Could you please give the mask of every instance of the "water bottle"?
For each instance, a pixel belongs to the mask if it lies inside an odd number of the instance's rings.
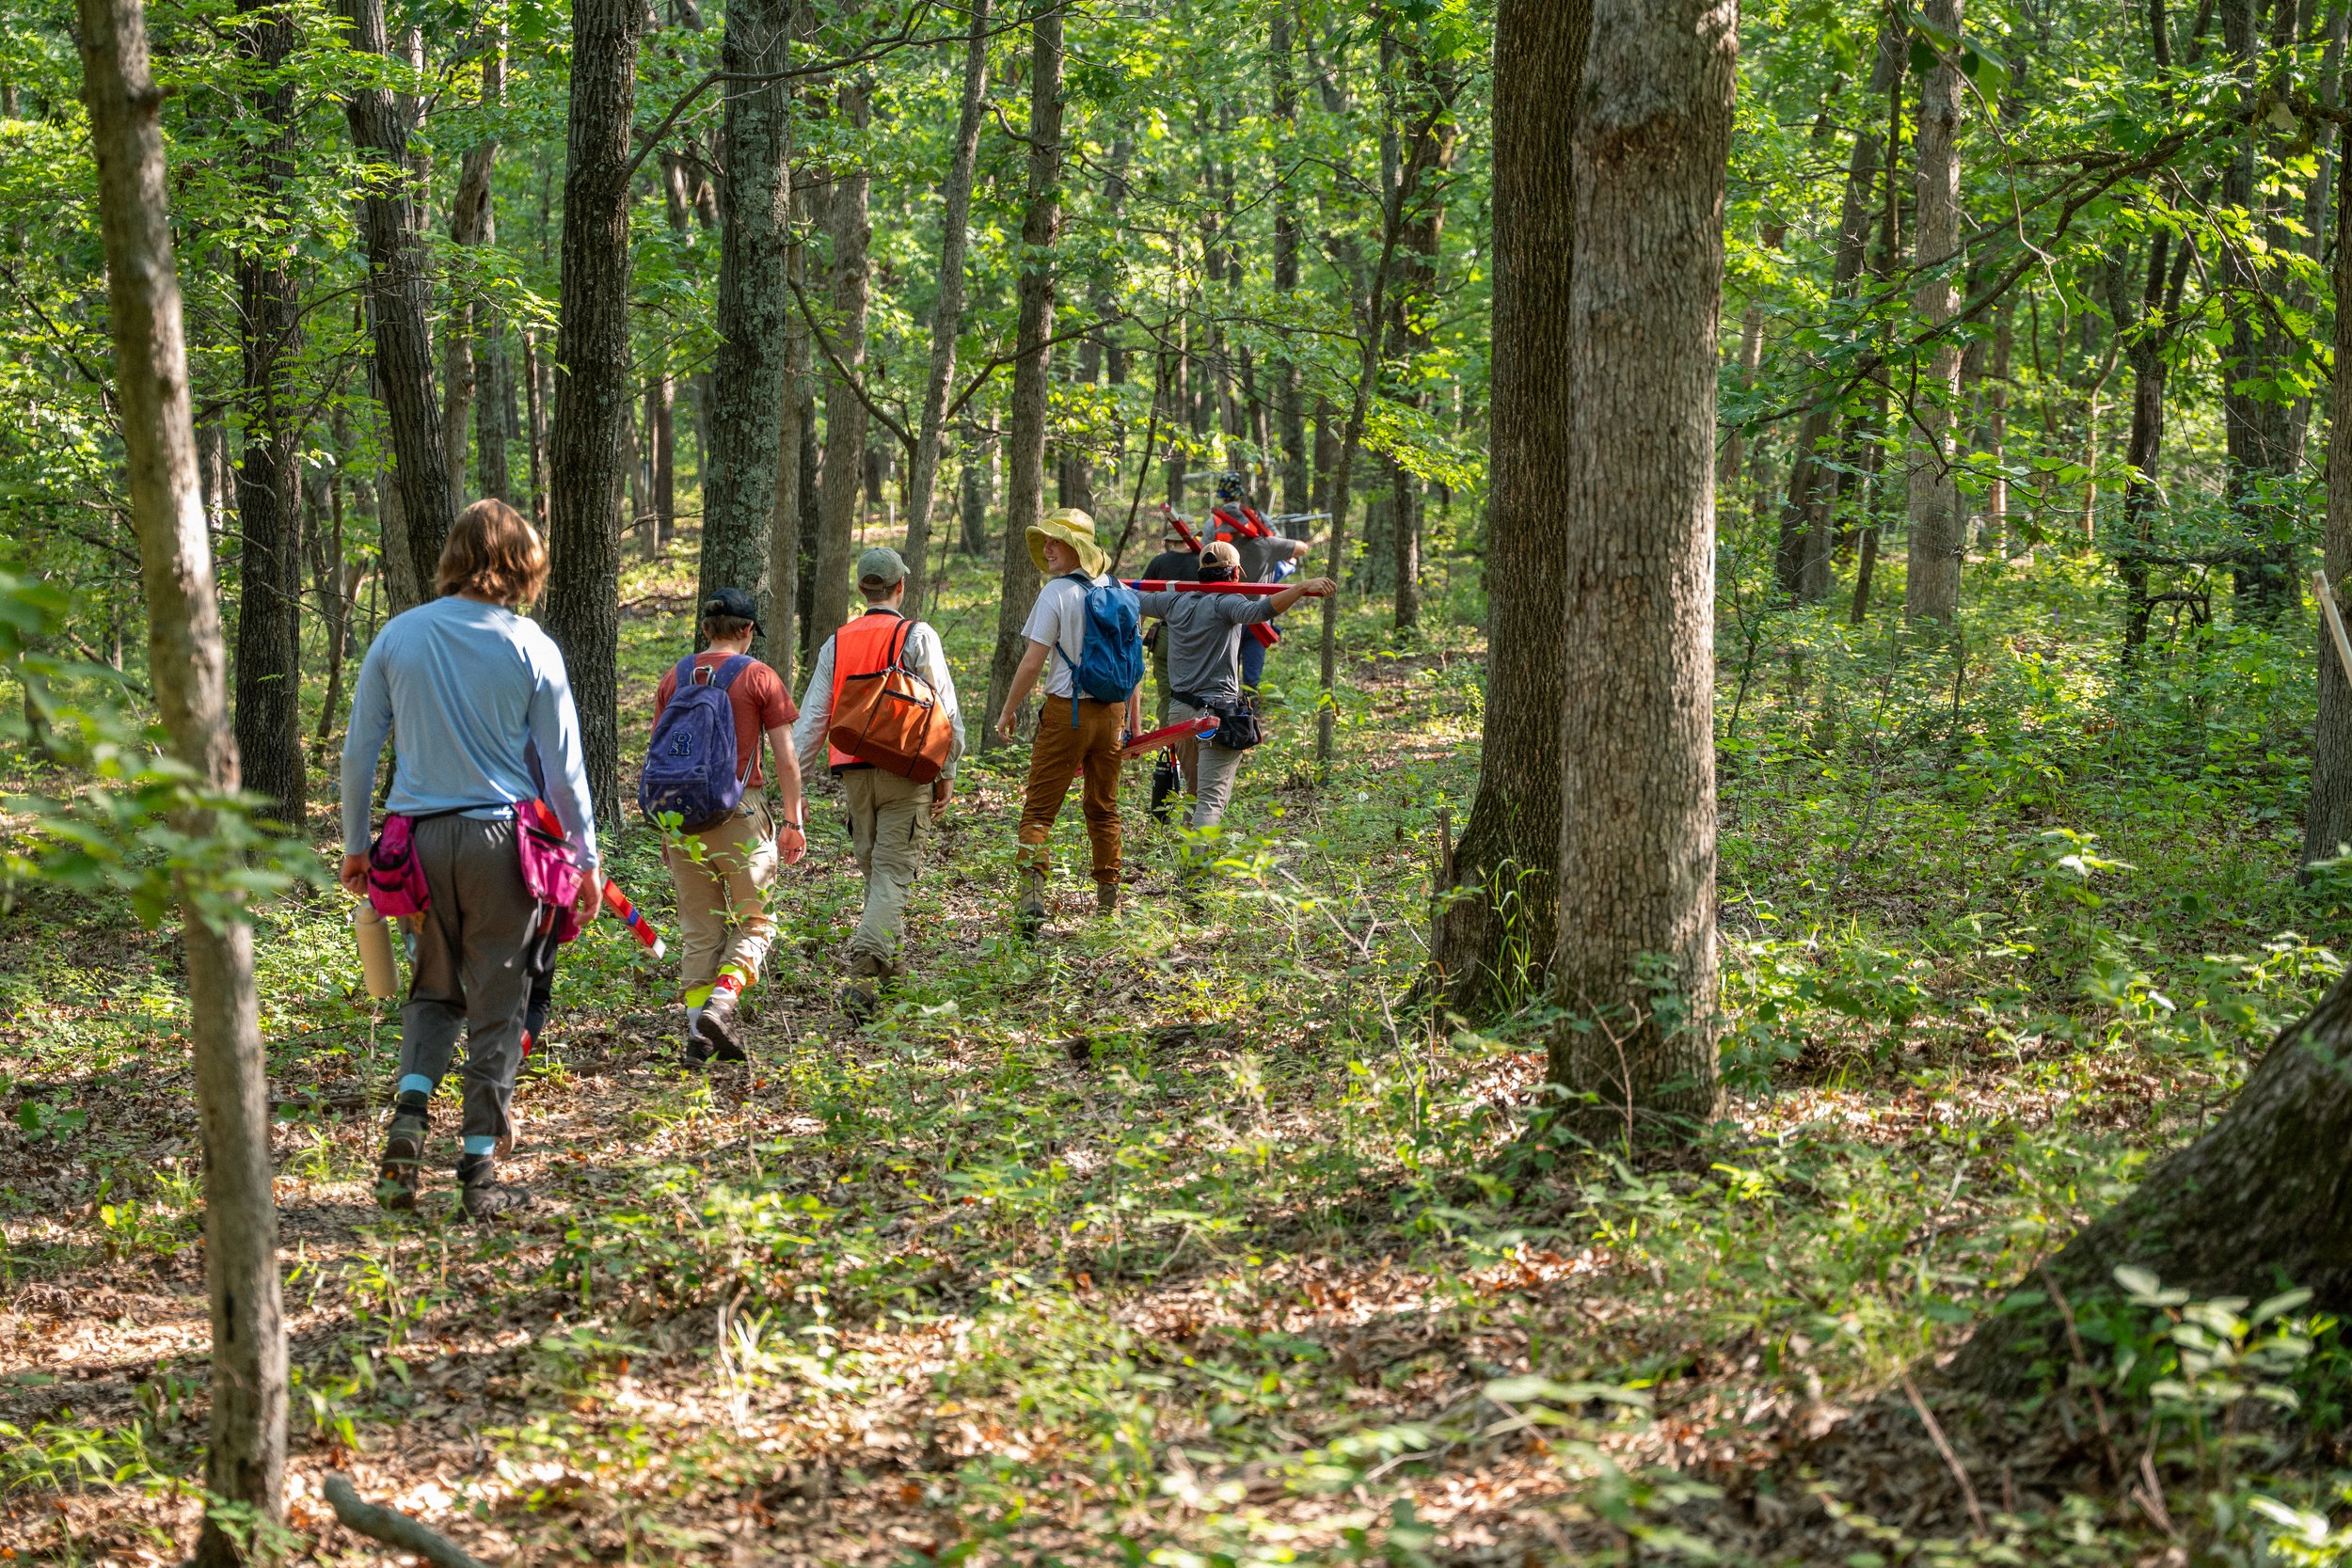
[[[369,901],[363,899],[354,912],[354,927],[368,992],[372,999],[379,1001],[392,997],[398,990],[398,979],[389,925]]]

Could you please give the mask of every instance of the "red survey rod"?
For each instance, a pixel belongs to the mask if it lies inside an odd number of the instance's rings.
[[[665,957],[665,944],[659,929],[638,911],[618,885],[609,878],[603,881],[603,901],[607,909],[628,927],[658,960]]]
[[[1161,508],[1164,516],[1175,529],[1194,554],[1202,553],[1203,546],[1188,527],[1184,519],[1167,503],[1163,501]]]
[[[1125,585],[1139,592],[1211,593],[1260,596],[1267,596],[1284,592],[1286,585],[1270,583],[1214,582],[1196,582],[1156,579],[1128,579]]]
[[[1121,750],[1122,760],[1131,760],[1169,746],[1190,737],[1214,732],[1219,721],[1212,715],[1202,715],[1190,720],[1181,721],[1134,737]]]

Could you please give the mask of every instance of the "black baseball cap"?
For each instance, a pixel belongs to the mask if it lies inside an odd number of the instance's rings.
[[[701,615],[705,621],[714,617],[725,617],[749,621],[755,631],[762,630],[757,620],[755,601],[752,594],[739,588],[723,587],[712,591],[704,601]]]

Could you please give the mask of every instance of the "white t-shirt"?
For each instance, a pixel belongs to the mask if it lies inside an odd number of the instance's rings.
[[[1042,688],[1046,696],[1074,697],[1074,661],[1084,657],[1085,604],[1088,582],[1073,574],[1047,579],[1042,585],[1022,632],[1031,641],[1046,643],[1053,648]],[[1110,580],[1106,575],[1090,579],[1091,586],[1106,586]]]

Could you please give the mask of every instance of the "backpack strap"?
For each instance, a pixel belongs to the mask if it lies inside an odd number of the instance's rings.
[[[678,664],[675,673],[675,697],[676,690],[682,690],[691,684],[695,684],[697,673],[695,662],[698,655],[690,655]]]
[[[739,654],[732,656],[714,670],[709,683],[723,691],[729,689],[736,679],[748,668],[755,662],[747,655]]]

